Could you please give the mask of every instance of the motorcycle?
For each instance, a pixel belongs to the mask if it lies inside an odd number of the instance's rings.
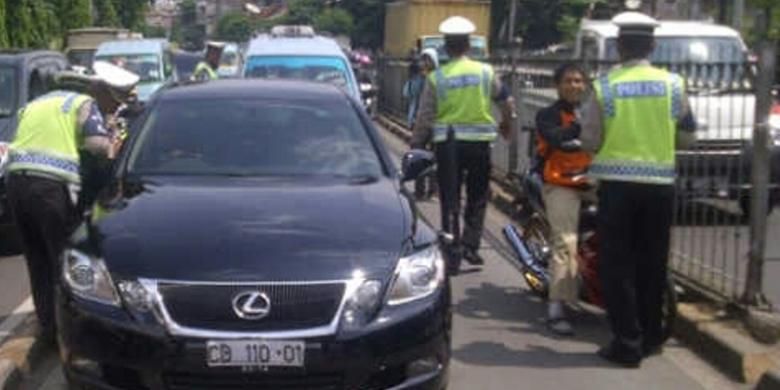
[[[364,106],[368,114],[373,117],[376,112],[376,101],[377,91],[372,82],[360,82],[359,86],[361,94],[361,99]]]
[[[550,283],[549,266],[553,256],[552,229],[546,216],[542,193],[542,181],[539,173],[530,171],[520,178],[520,184],[523,196],[519,200],[520,211],[517,216],[523,228],[518,228],[512,224],[505,226],[501,232],[514,253],[514,260],[518,262],[523,277],[532,292],[543,298],[547,298]],[[596,220],[598,212],[597,205],[584,200],[580,213],[577,258],[580,275],[580,297],[582,301],[601,308],[605,306],[603,294],[598,274],[598,260],[599,238],[596,228]],[[673,278],[668,276],[664,294],[663,317],[664,341],[671,336],[677,314],[677,288]]]

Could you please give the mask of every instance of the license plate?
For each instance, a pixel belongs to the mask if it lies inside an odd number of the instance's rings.
[[[206,358],[208,367],[249,366],[280,367],[300,367],[304,366],[305,343],[301,341],[267,340],[227,340],[223,341],[207,341],[207,348]]]

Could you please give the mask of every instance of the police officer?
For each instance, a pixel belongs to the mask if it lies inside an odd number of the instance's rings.
[[[33,297],[44,340],[53,341],[55,335],[54,294],[60,256],[68,236],[79,219],[76,209],[78,188],[80,183],[80,149],[95,155],[108,156],[112,151],[112,133],[104,126],[103,115],[115,111],[123,95],[139,81],[138,76],[106,62],[97,62],[93,66],[97,76],[87,79],[89,95],[63,90],[54,91],[40,97],[28,104],[19,114],[19,121],[15,136],[10,146],[7,183],[9,203],[23,244]]]
[[[662,307],[667,275],[667,265],[673,209],[675,173],[675,148],[691,142],[696,125],[685,95],[684,81],[680,76],[652,66],[648,60],[654,49],[654,29],[660,24],[654,19],[638,12],[625,12],[614,17],[613,22],[619,27],[618,48],[621,64],[594,82],[594,93],[583,105],[581,139],[584,148],[596,153],[588,173],[599,181],[599,269],[613,340],[598,352],[602,358],[626,367],[638,367],[643,357],[660,352],[664,341],[662,327]]]
[[[221,42],[209,41],[206,45],[206,52],[204,60],[198,63],[191,76],[191,81],[205,81],[218,79],[217,70],[219,67],[221,57],[225,44]]]
[[[437,163],[437,172],[440,192],[441,222],[442,230],[451,235],[453,241],[448,254],[450,273],[457,273],[462,255],[469,263],[477,265],[485,263],[478,253],[489,194],[489,184],[491,165],[491,142],[496,139],[498,129],[505,138],[510,136],[512,119],[515,115],[513,101],[509,92],[500,82],[491,66],[470,59],[467,55],[470,48],[469,37],[476,29],[472,22],[460,16],[455,16],[444,20],[438,28],[445,38],[445,49],[451,61],[434,71],[427,77],[413,130],[412,148],[423,149],[431,131]],[[461,185],[464,180],[466,185],[467,200],[464,218],[465,226],[461,235],[459,215]],[[492,114],[491,102],[499,103],[502,113],[501,124],[497,126]]]

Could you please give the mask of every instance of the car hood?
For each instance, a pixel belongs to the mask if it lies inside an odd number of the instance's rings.
[[[383,179],[371,184],[357,185],[340,182],[298,183],[289,180],[217,179],[202,180],[166,179],[153,184],[115,185],[127,189],[110,191],[94,207],[90,228],[93,247],[105,260],[110,271],[118,278],[144,278],[201,281],[285,281],[350,279],[357,270],[370,277],[387,278],[393,271],[405,242],[415,228],[409,203],[401,196],[392,180]]]

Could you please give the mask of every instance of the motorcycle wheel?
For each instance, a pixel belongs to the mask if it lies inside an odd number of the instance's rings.
[[[537,259],[546,269],[548,262],[547,258],[550,254],[551,248],[551,244],[548,239],[548,226],[539,216],[535,216],[530,219],[524,232],[528,248],[535,259]],[[524,279],[531,290],[536,294],[543,298],[547,298],[549,291],[549,280],[545,277],[541,277],[529,269],[524,268],[522,273]]]
[[[662,316],[663,322],[662,326],[663,334],[663,341],[666,342],[673,334],[677,316],[677,306],[678,300],[675,280],[670,276],[667,277],[666,289],[664,292],[664,300],[662,310]]]

